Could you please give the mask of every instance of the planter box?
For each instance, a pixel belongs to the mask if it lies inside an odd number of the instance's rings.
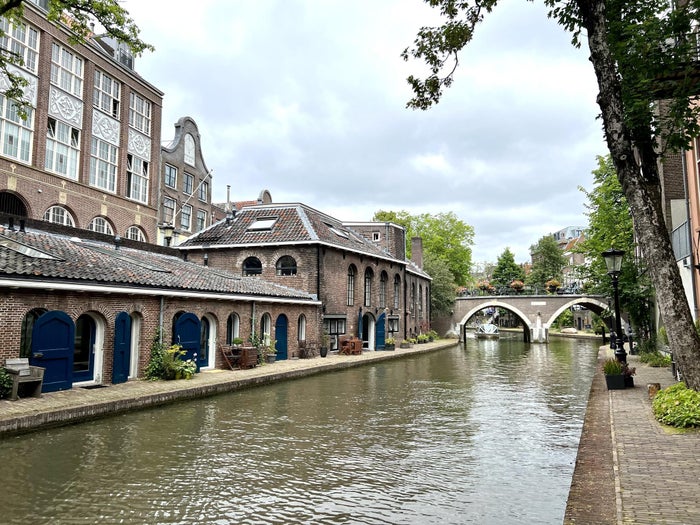
[[[395,350],[395,344],[386,344],[384,348],[384,349],[389,351],[394,350]]]
[[[625,376],[620,374],[618,375],[605,375],[606,384],[608,390],[619,389],[625,389]]]

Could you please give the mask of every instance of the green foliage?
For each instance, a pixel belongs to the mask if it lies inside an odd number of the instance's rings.
[[[680,428],[695,427],[700,426],[700,393],[686,387],[685,383],[681,382],[660,391],[654,398],[652,405],[654,416],[660,421],[665,424]]]
[[[234,337],[231,342],[232,345],[242,345],[244,341],[242,338],[238,337]]]
[[[640,352],[640,361],[647,364],[649,366],[662,368],[671,366],[671,357],[663,354],[657,351],[650,352]]]
[[[418,343],[427,343],[429,340],[429,338],[427,334],[419,334],[416,339]]]
[[[430,296],[432,317],[449,315],[450,311],[454,308],[457,287],[454,281],[453,275],[450,271],[448,264],[442,259],[434,257],[432,254],[426,254],[424,261],[424,269],[433,279]]]
[[[658,331],[658,340],[664,345],[668,346],[669,342],[667,332],[665,326],[661,326]]]
[[[503,252],[498,258],[496,266],[493,271],[491,279],[491,283],[496,287],[508,287],[515,281],[525,281],[525,273],[522,267],[515,262],[514,255],[507,246]]]
[[[10,395],[12,388],[13,384],[13,380],[12,376],[8,373],[4,367],[0,367],[0,399],[6,398]]]
[[[555,279],[561,283],[563,269],[566,265],[566,261],[560,248],[557,242],[552,235],[544,235],[536,244],[531,246],[530,250],[532,258],[532,267],[531,271],[527,277],[527,284],[542,290],[546,289],[546,282]]]
[[[421,237],[423,245],[424,261],[429,257],[444,261],[449,268],[457,285],[462,286],[466,283],[471,269],[471,247],[473,243],[474,229],[458,218],[454,212],[444,212],[433,215],[426,213],[418,215],[412,215],[405,211],[394,212],[380,210],[375,213],[372,220],[376,222],[391,222],[406,228],[406,253],[410,258],[411,250],[411,238],[417,236]]]
[[[567,309],[558,316],[552,324],[559,329],[569,327],[573,327],[574,323],[574,318],[572,310]]]
[[[73,45],[87,42],[95,33],[94,23],[102,27],[102,32],[127,45],[136,57],[146,50],[154,50],[154,48],[140,39],[140,30],[118,0],[48,0],[47,19],[53,24],[66,28],[70,27],[69,40]],[[24,95],[24,88],[28,85],[27,80],[12,72],[11,67],[24,65],[22,55],[4,50],[0,55],[0,71],[8,78],[8,85],[2,89],[2,94],[14,102],[21,118],[28,118],[31,105]],[[8,19],[15,25],[22,24],[23,1],[7,1],[0,5],[0,16]],[[4,37],[6,33],[0,29],[0,36]]]
[[[186,353],[179,344],[168,346],[161,342],[160,331],[157,331],[153,339],[151,347],[151,354],[144,373],[147,380],[155,380],[191,379],[196,371],[196,363],[191,359],[181,359]]]
[[[165,345],[162,343],[160,330],[157,330],[152,341],[149,360],[144,371],[145,378],[149,380],[157,380],[163,378],[164,374],[163,362],[165,350]]]
[[[603,373],[606,375],[620,375],[623,371],[623,367],[621,362],[614,358],[609,358],[604,361],[603,366]]]

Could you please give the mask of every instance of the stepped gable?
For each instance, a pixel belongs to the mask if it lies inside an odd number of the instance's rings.
[[[339,220],[300,203],[290,204],[270,204],[245,207],[230,220],[222,220],[178,245],[178,249],[194,249],[242,246],[321,243],[343,249],[386,259],[395,260],[375,244],[347,226]],[[268,221],[269,227],[256,228],[256,224],[267,225],[260,221]]]
[[[307,293],[258,279],[248,278],[182,260],[177,257],[123,247],[116,250],[114,245],[102,242],[89,241],[41,232],[6,232],[0,233],[0,278],[41,279],[54,281],[73,282],[144,288],[173,289],[229,294],[240,294],[312,300],[312,296]]]

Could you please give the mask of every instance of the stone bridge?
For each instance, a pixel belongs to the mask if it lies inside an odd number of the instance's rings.
[[[453,319],[459,326],[460,339],[464,340],[466,336],[465,328],[470,319],[477,313],[486,308],[493,307],[505,309],[516,315],[522,322],[524,334],[524,341],[529,342],[548,342],[549,327],[561,313],[575,305],[579,305],[599,315],[608,308],[607,298],[603,296],[577,295],[566,295],[515,295],[493,296],[472,296],[458,297],[455,302]]]

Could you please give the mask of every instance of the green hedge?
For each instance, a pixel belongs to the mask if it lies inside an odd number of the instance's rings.
[[[660,421],[668,425],[680,428],[692,427],[696,427],[700,426],[700,393],[686,387],[685,383],[681,382],[660,391],[655,397],[652,404],[654,416]]]

